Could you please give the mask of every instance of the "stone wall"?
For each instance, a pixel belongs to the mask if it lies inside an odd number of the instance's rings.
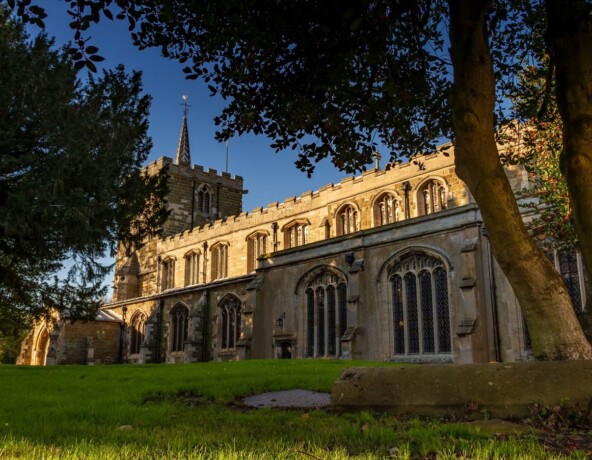
[[[341,279],[347,287],[347,332],[340,338],[338,354],[347,359],[404,360],[465,363],[524,359],[523,344],[517,338],[522,331],[519,308],[503,275],[492,259],[478,209],[464,184],[454,173],[454,157],[453,153],[424,156],[415,163],[396,164],[384,169],[373,169],[325,187],[242,213],[242,178],[197,167],[175,165],[166,157],[148,166],[153,172],[168,164],[171,176],[171,192],[168,200],[172,213],[162,238],[155,238],[130,257],[120,253],[117,259],[115,302],[105,308],[121,315],[123,307],[127,308],[128,327],[125,342],[125,360],[129,362],[187,362],[257,358],[306,357],[305,286],[313,277],[324,272]],[[436,259],[447,272],[451,349],[445,353],[402,356],[394,352],[393,309],[390,277],[393,266],[407,254]],[[240,335],[234,347],[223,348],[221,342],[222,326],[221,307],[229,297],[240,302]],[[400,203],[399,222],[380,226],[374,207],[384,192],[392,193]],[[172,352],[171,310],[181,304],[188,312],[188,332],[181,349]],[[424,216],[424,186],[431,180],[438,181],[444,189],[445,208]],[[212,215],[207,218],[192,212],[195,187],[208,182],[213,192]],[[130,354],[130,319],[140,310],[147,318],[144,342],[139,353]],[[266,254],[259,258],[257,269],[251,272],[247,262],[249,239],[255,233],[267,235]],[[228,245],[227,274],[215,279],[212,270],[212,248],[219,244]],[[357,231],[343,235],[338,224],[345,205],[357,211],[359,226]],[[294,223],[308,226],[307,245],[290,248],[287,229]],[[199,254],[197,284],[189,284],[186,274],[189,254]],[[507,172],[515,188],[523,187],[525,176],[520,168],[512,167]],[[174,276],[163,279],[170,270]]]
[[[72,322],[68,320],[56,320],[55,323],[40,322],[36,324],[23,342],[20,355],[17,360],[17,364],[22,365],[81,364],[112,364],[118,362],[120,341],[120,323],[115,321],[92,321],[84,322],[80,321]]]
[[[437,179],[446,186],[448,208],[461,206],[472,201],[465,185],[454,175],[453,156],[433,155],[422,158],[423,170],[411,163],[393,165],[389,170],[370,170],[359,176],[346,178],[337,184],[330,184],[317,191],[304,193],[297,197],[289,197],[281,203],[275,202],[263,207],[223,218],[203,226],[171,234],[171,228],[177,229],[179,220],[172,224],[165,233],[167,237],[156,240],[138,254],[139,265],[137,297],[158,293],[162,274],[158,263],[167,257],[175,260],[174,288],[185,286],[185,255],[190,251],[196,251],[201,253],[200,281],[212,282],[211,269],[211,248],[218,243],[228,244],[228,277],[247,275],[247,238],[255,231],[260,231],[268,235],[267,252],[274,251],[274,226],[277,226],[275,249],[280,250],[290,247],[284,228],[296,221],[308,224],[309,242],[318,242],[338,236],[338,212],[345,205],[353,205],[358,211],[360,230],[368,229],[376,226],[373,208],[374,200],[382,193],[387,191],[395,194],[404,207],[405,184],[409,187],[408,197],[410,218],[417,217],[421,212],[418,208],[418,189],[426,180]],[[192,169],[171,164],[171,182],[179,180],[181,185],[175,185],[168,200],[175,216],[186,216],[181,219],[186,223],[188,200],[183,197],[190,188],[189,175],[202,171],[196,167]],[[237,199],[228,185],[224,185],[224,198],[229,201],[228,210],[237,205]],[[242,188],[242,178],[230,179],[224,173],[221,177],[231,183],[239,180]],[[124,266],[127,262],[121,256],[117,262],[118,267]],[[118,295],[116,299],[120,301],[135,297]],[[400,216],[403,221],[406,213],[403,209]],[[156,165],[169,160],[164,159],[152,165]],[[116,279],[116,290],[120,282]]]
[[[331,396],[333,408],[338,411],[378,410],[399,415],[436,417],[453,415],[458,418],[479,419],[521,417],[532,416],[532,407],[536,402],[542,407],[558,407],[567,404],[569,408],[589,409],[592,396],[592,361],[555,361],[551,362],[474,364],[469,366],[421,366],[401,368],[354,368],[344,370],[332,389]]]
[[[188,230],[192,228],[205,225],[217,219],[239,214],[242,210],[243,180],[240,176],[233,176],[224,172],[220,174],[215,170],[211,169],[206,170],[201,166],[196,165],[192,168],[187,166],[174,164],[171,158],[163,157],[147,166],[148,171],[154,174],[164,167],[168,168],[170,190],[167,200],[171,213],[164,227],[163,232],[165,236],[172,235]],[[212,192],[211,211],[208,215],[198,212],[196,201],[199,188],[204,184],[209,186]]]

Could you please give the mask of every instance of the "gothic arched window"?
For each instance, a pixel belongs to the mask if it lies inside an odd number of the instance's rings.
[[[449,354],[451,350],[450,321],[448,294],[448,280],[447,271],[444,265],[439,259],[423,254],[413,254],[400,261],[393,269],[390,274],[394,343],[394,355],[401,355]]]
[[[395,194],[386,192],[380,195],[376,200],[373,207],[374,211],[374,226],[380,226],[400,221],[401,215],[400,202],[398,198]]]
[[[558,270],[569,292],[574,309],[578,312],[582,312],[583,308],[582,293],[580,277],[581,271],[578,266],[578,254],[575,252],[562,252],[557,254]]]
[[[133,315],[131,322],[130,347],[130,354],[136,354],[140,352],[140,348],[144,340],[145,334],[145,330],[146,316],[142,312],[138,312]]]
[[[209,215],[211,212],[211,199],[212,195],[211,188],[205,184],[198,188],[197,195],[197,211],[201,213]]]
[[[356,208],[352,205],[348,204],[341,207],[336,214],[337,230],[337,235],[344,235],[356,232],[360,230],[360,225],[359,214]]]
[[[332,357],[341,356],[341,338],[347,328],[347,288],[343,279],[334,273],[326,271],[314,278],[308,285],[305,291],[306,297],[305,319],[306,335],[306,357],[320,357],[325,356]]]
[[[162,290],[170,289],[175,286],[175,259],[171,257],[167,257],[169,258],[164,259],[162,263],[161,284]]]
[[[241,322],[240,318],[241,312],[241,303],[239,299],[233,296],[229,296],[220,306],[221,312],[221,347],[223,350],[234,349],[239,338],[240,338]]]
[[[211,280],[213,281],[217,279],[226,278],[228,275],[228,243],[218,243],[213,245],[211,249]]]
[[[257,265],[257,259],[267,253],[267,240],[268,236],[266,232],[259,231],[252,234],[247,238],[247,272],[250,273],[256,269]]]
[[[191,251],[186,254],[184,258],[185,262],[185,286],[199,284],[200,258],[200,251]]]
[[[283,228],[284,236],[284,246],[287,248],[292,248],[304,245],[309,243],[309,228],[310,226],[308,221],[295,221],[288,224]]]
[[[443,210],[447,208],[447,193],[445,185],[438,180],[433,179],[424,183],[417,191],[418,215],[426,215]]]
[[[171,336],[170,339],[170,348],[172,352],[184,351],[184,342],[186,341],[188,332],[188,321],[189,311],[187,307],[182,304],[177,304],[170,310],[169,319],[170,324],[169,328]]]

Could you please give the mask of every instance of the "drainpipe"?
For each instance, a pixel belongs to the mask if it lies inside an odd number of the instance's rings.
[[[124,357],[125,353],[124,352],[125,344],[126,324],[126,320],[127,306],[123,306],[122,311],[122,321],[120,324],[120,336],[119,353],[118,360],[120,364],[124,364]]]
[[[207,242],[203,242],[203,271],[202,275],[204,284],[206,283],[207,263],[208,259],[207,256],[207,252],[208,246]]]
[[[217,218],[220,218],[222,214],[220,208],[220,190],[221,184],[222,183],[218,182],[216,184],[216,196],[217,214],[216,212]]]
[[[193,229],[194,225],[195,202],[195,179],[193,179],[192,182],[192,189],[191,208],[191,220],[190,229]]]
[[[271,225],[273,234],[273,251],[276,252],[277,252],[278,240],[277,236],[278,228],[279,226],[277,222],[273,222]]]
[[[159,363],[161,362],[161,351],[162,333],[163,325],[164,303],[164,299],[161,299],[159,303],[159,307],[157,324],[156,339],[156,362]]]
[[[488,236],[487,228],[483,226],[480,231],[487,241],[487,254],[489,277],[490,293],[492,309],[493,332],[494,336],[494,350],[496,362],[501,362],[500,346],[501,346],[499,330],[498,311],[496,296],[496,285],[495,280],[493,258],[491,250],[491,245]]]
[[[161,255],[158,255],[156,260],[157,260],[156,280],[156,291],[160,293],[161,281],[161,273],[160,275],[161,267],[161,263],[162,259]]]
[[[209,295],[208,291],[204,291],[203,295],[205,299],[202,315],[203,319],[202,345],[202,361],[204,362],[208,361],[208,342],[209,320]]]

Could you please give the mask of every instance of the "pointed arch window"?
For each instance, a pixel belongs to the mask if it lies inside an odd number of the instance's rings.
[[[229,247],[227,243],[217,243],[211,247],[211,281],[228,277],[228,249]]]
[[[211,204],[212,192],[209,186],[204,184],[198,188],[197,193],[197,211],[203,214],[207,215],[211,214]]]
[[[247,239],[247,272],[250,273],[256,269],[257,265],[257,260],[262,256],[267,253],[267,246],[268,236],[267,232],[259,231],[250,235]]]
[[[146,317],[142,312],[137,312],[132,318],[131,323],[130,346],[130,354],[136,354],[140,353],[141,346],[144,340],[145,334],[145,329]]]
[[[220,306],[221,310],[221,347],[223,350],[234,349],[240,337],[241,327],[241,303],[239,299],[233,296],[226,299]]]
[[[171,310],[169,315],[170,345],[170,350],[173,352],[179,352],[184,350],[184,344],[187,339],[188,329],[188,321],[189,311],[187,307],[182,304],[176,304]]]
[[[309,231],[310,227],[310,223],[306,220],[297,220],[299,221],[294,221],[288,224],[283,228],[284,238],[284,244],[286,248],[292,248],[301,246],[309,243],[310,241]]]
[[[191,251],[186,254],[184,258],[185,262],[185,286],[199,284],[200,262],[200,255],[201,255],[199,251]]]
[[[396,195],[392,193],[387,192],[378,196],[374,204],[374,226],[380,226],[400,221],[401,216],[400,201]]]
[[[579,270],[577,253],[572,251],[573,252],[562,252],[557,254],[558,267],[561,276],[569,292],[574,309],[578,312],[583,311],[582,291],[581,287],[580,276],[581,271]]]
[[[162,263],[161,282],[162,290],[170,289],[175,287],[175,258],[169,257],[164,259]]]
[[[348,204],[341,207],[338,211],[336,217],[337,227],[337,231],[338,235],[344,235],[356,232],[360,230],[360,220],[358,211],[355,206]]]
[[[576,312],[582,312],[586,304],[586,294],[589,290],[589,281],[587,273],[584,268],[580,252],[572,251],[561,252],[552,250],[546,254],[550,260],[554,265],[556,269],[560,274],[568,290],[574,308]]]
[[[305,311],[306,357],[335,357],[341,355],[341,338],[347,328],[347,288],[343,279],[332,272],[323,272],[309,283],[305,291],[306,306]]]
[[[391,301],[393,324],[393,351],[395,356],[408,355],[451,354],[450,320],[447,270],[440,259],[423,254],[414,254],[402,259],[393,269],[389,278],[391,286]]]
[[[418,210],[418,215],[426,215],[443,210],[447,208],[447,191],[445,186],[440,180],[432,179],[423,184],[418,190],[417,194]]]

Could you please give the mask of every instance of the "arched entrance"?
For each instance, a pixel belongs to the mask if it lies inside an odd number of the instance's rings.
[[[41,331],[38,336],[36,345],[34,351],[33,365],[37,365],[42,366],[46,365],[47,355],[49,350],[50,340],[50,336],[48,331],[45,326]]]

